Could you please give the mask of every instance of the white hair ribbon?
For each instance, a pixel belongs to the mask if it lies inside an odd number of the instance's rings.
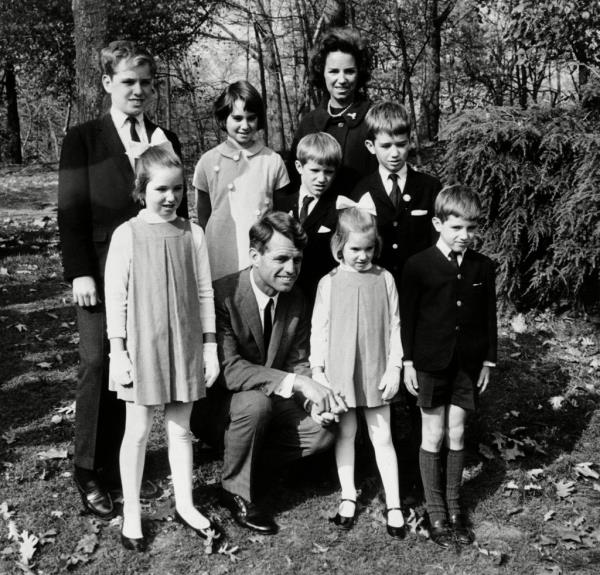
[[[370,193],[366,193],[360,198],[359,202],[355,202],[349,198],[345,196],[338,196],[336,202],[336,209],[341,210],[354,207],[365,211],[376,217],[377,213],[376,208]]]
[[[164,132],[160,128],[156,128],[153,132],[149,143],[135,142],[130,142],[126,153],[132,163],[144,153],[149,147],[158,147],[172,153],[175,153],[171,142],[167,138]]]

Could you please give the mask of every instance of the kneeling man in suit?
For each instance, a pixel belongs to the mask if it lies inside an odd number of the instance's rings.
[[[224,460],[222,482],[222,502],[231,512],[234,519],[244,527],[266,534],[275,533],[278,527],[271,516],[255,505],[255,492],[259,474],[266,462],[284,463],[329,448],[334,440],[334,434],[329,425],[346,407],[342,399],[328,388],[311,379],[308,361],[309,349],[310,312],[302,294],[294,285],[298,276],[307,239],[301,226],[291,215],[281,212],[269,212],[250,229],[250,267],[214,282],[219,357],[222,368],[220,378],[211,397],[197,405],[192,420],[193,427],[203,438],[218,432],[219,425],[211,426],[211,413],[219,416],[224,433]]]

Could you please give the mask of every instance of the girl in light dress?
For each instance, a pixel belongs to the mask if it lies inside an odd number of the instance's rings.
[[[145,206],[138,215],[116,228],[111,241],[106,266],[105,294],[108,336],[110,341],[110,387],[126,404],[126,426],[120,452],[120,470],[123,493],[123,520],[121,540],[125,548],[138,551],[147,549],[141,523],[140,489],[147,442],[156,406],[164,408],[169,457],[176,507],[176,519],[203,537],[214,536],[210,522],[194,505],[192,495],[192,447],[189,423],[193,402],[205,396],[205,389],[213,384],[219,372],[216,344],[214,303],[206,244],[201,227],[177,216],[176,212],[184,193],[182,162],[170,151],[157,146],[148,148],[137,160],[135,198]]]
[[[344,197],[338,197],[338,207],[346,208],[340,212],[337,229],[331,241],[332,253],[340,265],[319,281],[312,319],[310,364],[314,379],[342,394],[349,408],[347,412],[339,415],[339,429],[335,450],[336,463],[342,492],[338,511],[332,522],[344,529],[350,529],[354,523],[356,510],[355,463],[355,438],[357,427],[357,410],[362,409],[373,446],[386,497],[387,532],[394,538],[401,539],[405,537],[406,531],[400,500],[397,460],[391,437],[389,402],[398,392],[402,360],[398,298],[394,280],[390,273],[372,263],[373,258],[380,252],[381,244],[377,231],[374,206],[370,195],[366,194],[358,205]]]
[[[267,147],[258,137],[258,131],[265,127],[265,113],[262,99],[254,87],[246,81],[239,81],[229,85],[215,102],[214,108],[217,121],[227,135],[227,140],[202,155],[196,167],[193,180],[195,190],[198,220],[201,226],[205,229],[213,281],[249,266],[249,230],[262,213],[272,208],[274,192],[289,184],[289,178],[283,161],[279,155]]]

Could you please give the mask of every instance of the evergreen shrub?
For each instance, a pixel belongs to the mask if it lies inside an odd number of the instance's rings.
[[[499,107],[491,109],[466,111],[452,117],[440,137],[445,145],[442,180],[446,183],[461,182],[480,192],[484,203],[485,215],[479,248],[497,262],[497,284],[500,298],[518,308],[543,308],[554,304],[572,307],[599,301],[598,284],[600,260],[600,122],[597,115],[588,109],[578,108],[563,109],[535,108],[526,110]]]

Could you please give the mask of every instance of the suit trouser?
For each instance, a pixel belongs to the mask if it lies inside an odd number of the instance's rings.
[[[282,398],[276,395],[267,396],[260,390],[249,390],[221,396],[222,402],[216,410],[210,406],[214,398],[198,401],[192,419],[193,430],[197,433],[199,429],[208,430],[207,434],[200,432],[202,437],[208,436],[210,443],[219,445],[219,424],[224,433],[224,458],[222,480],[222,488],[252,502],[255,497],[257,478],[265,473],[267,465],[271,468],[274,462],[279,465],[322,451],[333,445],[335,438],[334,432],[317,424],[293,398]],[[221,421],[214,425],[209,421],[214,413]]]
[[[125,415],[124,402],[118,400],[116,394],[108,390],[108,342],[106,334],[106,318],[104,305],[83,308],[77,305],[77,320],[79,332],[79,355],[80,361],[78,383],[76,398],[75,437],[74,462],[76,466],[92,470],[104,467],[118,469],[118,455],[124,429]]]

